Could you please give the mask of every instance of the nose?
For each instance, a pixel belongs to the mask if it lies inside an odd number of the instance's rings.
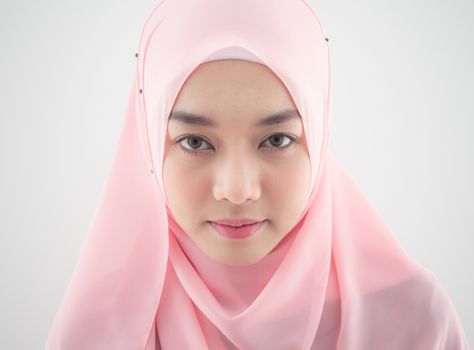
[[[243,161],[241,156],[237,155],[238,156],[232,156],[232,159],[227,158],[227,161],[217,166],[219,167],[216,171],[215,183],[213,189],[213,194],[216,200],[227,200],[235,204],[241,204],[249,200],[256,201],[261,195],[261,188],[259,180],[259,176],[258,167],[249,161]]]

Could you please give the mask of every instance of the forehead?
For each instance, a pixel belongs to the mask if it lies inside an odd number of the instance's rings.
[[[270,67],[260,63],[241,59],[219,59],[217,60],[203,63],[197,66],[190,75],[190,79],[204,79],[207,77],[214,79],[218,79],[220,77],[226,77],[245,78],[241,80],[244,80],[250,76],[254,76],[261,79],[264,78],[277,78],[277,77]]]
[[[231,114],[233,119],[239,113],[240,118],[267,115],[284,110],[295,110],[296,107],[290,94],[286,87],[276,74],[267,66],[254,62],[235,59],[225,59],[216,61],[206,62],[198,66],[189,76],[183,84],[176,98],[172,111],[185,111],[208,115],[227,115]]]

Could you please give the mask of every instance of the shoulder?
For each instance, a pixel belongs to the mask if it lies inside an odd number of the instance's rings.
[[[426,270],[403,281],[389,288],[366,295],[363,299],[364,308],[372,319],[376,321],[373,325],[375,329],[380,329],[379,334],[385,330],[391,329],[391,337],[395,336],[407,348],[413,349],[468,350],[467,341],[453,303],[435,275],[431,271]]]

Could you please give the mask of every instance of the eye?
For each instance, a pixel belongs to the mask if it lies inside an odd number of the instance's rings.
[[[203,142],[209,144],[209,143],[202,138],[198,136],[194,135],[190,135],[177,140],[178,145],[179,143],[180,145],[180,150],[181,148],[184,152],[196,155],[200,153],[199,146],[201,146]],[[189,141],[184,143],[191,146],[191,148],[188,148],[183,145],[182,142],[188,140],[186,141]],[[196,148],[193,147],[198,147]]]
[[[285,134],[276,134],[269,136],[265,141],[269,140],[271,145],[274,145],[274,142],[277,144],[277,146],[275,147],[269,147],[271,152],[272,151],[280,151],[285,149],[289,147],[292,143],[296,142],[296,138]],[[285,138],[290,141],[283,143],[283,146],[281,146],[283,141]],[[273,143],[272,140],[274,141]]]
[[[205,140],[201,137],[196,135],[189,135],[176,141],[176,143],[180,144],[180,149],[187,153],[194,155],[197,155],[207,148],[201,148],[202,144],[206,144],[210,145],[210,143]],[[271,152],[278,151],[282,151],[290,147],[292,143],[298,142],[298,138],[289,135],[283,134],[273,134],[266,138],[262,144],[266,144],[266,141],[270,141],[270,146],[266,146]],[[288,142],[282,142],[287,138]]]

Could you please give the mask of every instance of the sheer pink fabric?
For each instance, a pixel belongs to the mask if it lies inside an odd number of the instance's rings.
[[[470,349],[455,309],[435,275],[408,256],[393,233],[389,230],[327,147],[330,127],[331,103],[329,44],[317,17],[304,0],[163,0],[153,11],[144,25],[139,45],[136,74],[131,89],[115,159],[75,269],[47,339],[46,350],[119,350],[242,349],[246,350],[345,349],[356,350],[385,349]],[[302,117],[312,167],[311,190],[297,224],[271,253],[255,264],[233,267],[217,263],[200,251],[169,213],[162,178],[163,151],[169,113],[184,81],[201,62],[220,58],[237,58],[257,61],[270,67],[288,89]]]

